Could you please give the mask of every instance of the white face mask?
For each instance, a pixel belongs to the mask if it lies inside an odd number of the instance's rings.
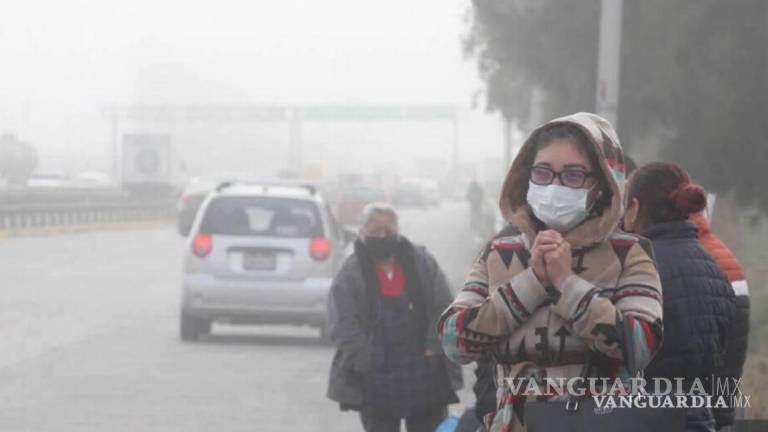
[[[548,227],[562,233],[570,230],[586,219],[589,214],[587,207],[587,197],[590,190],[581,188],[576,189],[564,186],[552,184],[544,186],[529,182],[529,188],[527,194],[527,201],[535,216]]]

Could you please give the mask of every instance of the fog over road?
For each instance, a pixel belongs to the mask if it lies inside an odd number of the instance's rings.
[[[0,431],[287,431],[291,430],[360,431],[356,413],[342,413],[324,395],[333,348],[320,342],[315,329],[281,326],[244,327],[214,326],[214,334],[196,343],[182,343],[178,338],[177,320],[183,239],[171,227],[4,239],[0,240],[0,272],[3,276],[0,310],[0,335],[5,344],[0,357]],[[456,289],[477,250],[468,227],[466,205],[446,202],[436,209],[402,211],[402,233],[432,250]],[[468,392],[462,392],[462,400],[471,401]]]

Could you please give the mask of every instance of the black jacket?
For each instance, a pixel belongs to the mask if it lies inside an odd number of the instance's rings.
[[[371,292],[370,279],[375,276],[364,262],[362,247],[358,240],[356,244],[356,253],[349,257],[335,277],[329,294],[328,313],[328,323],[330,335],[337,347],[332,363],[329,379],[327,397],[340,403],[342,409],[360,409],[364,403],[363,396],[363,377],[370,369],[372,348],[371,327],[372,296],[376,292]],[[453,297],[445,276],[434,258],[424,247],[414,246],[402,236],[397,259],[413,261],[405,266],[412,265],[421,282],[422,292],[409,294],[415,296],[420,294],[428,321],[424,328],[424,341],[425,347],[440,356],[446,371],[445,384],[452,392],[463,387],[461,367],[449,361],[444,355],[435,330],[437,319],[451,302]]]
[[[642,234],[651,240],[663,289],[664,325],[664,339],[660,349],[645,371],[646,379],[655,377],[701,379],[709,392],[709,377],[725,377],[728,373],[726,367],[727,357],[735,355],[728,346],[736,325],[734,292],[728,280],[714,260],[698,241],[698,230],[693,223],[686,221],[676,221],[649,226]]]

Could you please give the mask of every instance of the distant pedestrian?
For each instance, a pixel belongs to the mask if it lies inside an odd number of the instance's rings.
[[[483,208],[485,196],[483,188],[479,183],[476,178],[473,178],[467,188],[466,195],[470,210],[469,214],[470,218],[470,225],[476,234],[481,234],[483,227],[484,212]]]
[[[461,388],[461,369],[446,359],[434,328],[441,312],[453,299],[445,276],[434,258],[423,247],[415,246],[399,232],[397,212],[387,204],[375,203],[365,206],[360,238],[354,243],[354,254],[348,258],[332,284],[329,302],[329,332],[338,349],[332,362],[328,394],[329,398],[340,403],[342,410],[351,409],[359,411],[366,432],[399,432],[401,419],[405,419],[408,432],[433,432],[447,414],[447,405],[459,402],[454,390]]]
[[[471,206],[478,206],[482,204],[484,197],[484,192],[482,187],[479,183],[474,177],[468,186],[466,194],[466,198]]]

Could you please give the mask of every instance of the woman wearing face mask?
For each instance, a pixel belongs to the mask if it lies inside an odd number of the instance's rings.
[[[702,188],[692,183],[687,173],[676,164],[656,162],[644,166],[634,173],[627,188],[628,206],[624,219],[624,228],[628,231],[639,233],[652,241],[663,289],[663,304],[665,320],[665,342],[645,371],[645,378],[684,378],[686,386],[690,386],[695,378],[702,380],[707,390],[711,389],[710,377],[730,378],[729,384],[733,385],[733,378],[739,379],[745,346],[740,345],[740,351],[728,344],[739,339],[734,333],[735,302],[733,289],[715,261],[699,243],[697,226],[688,217],[706,207],[706,197]],[[687,410],[687,431],[714,431],[715,423],[711,410],[704,408]],[[726,409],[719,418],[728,418]],[[727,425],[724,420],[717,427]]]
[[[607,121],[593,114],[579,113],[550,122],[535,130],[527,139],[513,163],[503,185],[500,201],[501,210],[509,225],[487,244],[474,263],[462,290],[440,319],[438,330],[448,357],[463,364],[474,361],[488,351],[498,360],[497,377],[571,378],[580,376],[588,358],[595,358],[602,375],[626,377],[628,372],[640,369],[649,361],[661,339],[661,288],[647,240],[616,231],[623,209],[624,166],[621,149],[614,130]],[[525,431],[523,412],[527,397],[504,385],[497,392],[497,412],[485,416],[486,426],[493,431]]]
[[[358,409],[366,432],[398,432],[401,419],[405,419],[408,432],[433,432],[446,415],[447,404],[459,402],[454,390],[461,388],[461,369],[446,360],[434,329],[440,313],[453,299],[445,277],[434,258],[422,247],[415,246],[399,233],[397,215],[391,205],[374,203],[364,209],[361,236],[354,244],[354,254],[349,257],[333,281],[329,301],[329,332],[338,349],[331,368],[328,397],[340,403],[342,409]]]

